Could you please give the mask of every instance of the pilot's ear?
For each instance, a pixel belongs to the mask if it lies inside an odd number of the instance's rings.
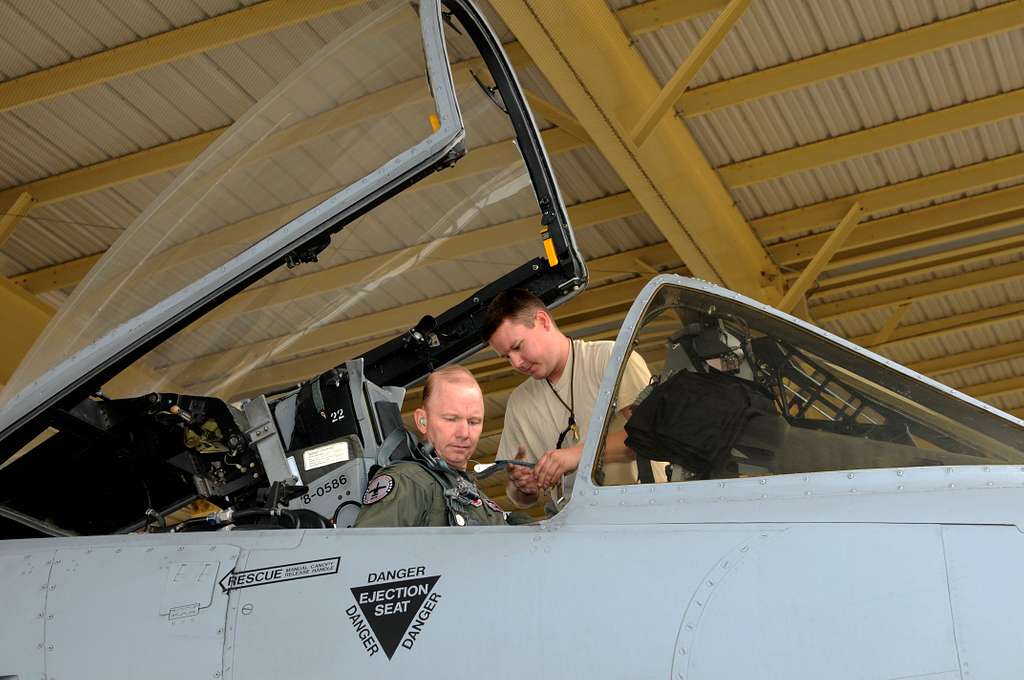
[[[425,409],[419,408],[414,411],[414,422],[415,426],[420,433],[425,435],[427,430],[426,425],[427,421]]]
[[[538,310],[535,315],[535,323],[539,323],[542,329],[549,330],[553,324],[552,319],[546,310]]]

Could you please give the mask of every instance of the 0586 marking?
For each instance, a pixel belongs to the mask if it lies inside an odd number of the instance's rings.
[[[313,489],[309,493],[302,496],[303,505],[311,503],[314,498],[319,498],[327,495],[333,492],[348,484],[347,476],[342,474],[337,477],[327,481]]]

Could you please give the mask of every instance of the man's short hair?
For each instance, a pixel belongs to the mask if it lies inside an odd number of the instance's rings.
[[[546,306],[540,298],[526,290],[520,289],[511,289],[498,294],[488,306],[481,330],[482,340],[487,343],[504,321],[509,319],[516,323],[532,328],[534,315],[538,311],[547,311]]]
[[[463,366],[458,364],[451,364],[431,372],[427,377],[424,384],[422,395],[422,405],[426,405],[430,396],[440,382],[445,382],[461,384],[470,384],[479,387],[479,385],[475,378],[469,370]]]

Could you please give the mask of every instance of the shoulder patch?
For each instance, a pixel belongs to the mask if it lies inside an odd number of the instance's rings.
[[[373,504],[383,499],[393,491],[395,486],[394,478],[388,474],[379,474],[369,484],[362,498],[362,503],[364,506]]]
[[[502,508],[494,501],[487,497],[484,501],[490,509],[496,512],[500,513],[504,512]]]
[[[479,498],[475,498],[471,500],[471,503],[473,507],[480,507],[482,504],[482,500]]]

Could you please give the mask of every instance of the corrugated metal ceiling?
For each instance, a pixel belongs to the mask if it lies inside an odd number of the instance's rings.
[[[368,11],[360,4],[336,14],[221,47],[62,96],[0,113],[0,188],[13,187],[229,125],[294,66]],[[1024,30],[1018,27],[966,43],[684,119],[712,167],[719,167],[1024,88]],[[755,0],[691,85],[695,88],[1000,4],[996,2],[957,0],[885,1]],[[1007,119],[869,153],[733,189],[732,194],[745,217],[753,219],[1021,152],[1024,147],[1024,114]],[[6,80],[234,10],[248,3],[203,1],[113,3],[42,0],[32,3],[0,2],[0,76]],[[0,268],[9,276],[104,251],[120,232],[178,173],[173,169],[35,209],[3,246]],[[1010,320],[935,337],[883,345],[880,350],[905,363],[946,356],[1022,339],[1022,321]],[[559,181],[569,205],[625,192],[625,185],[595,149],[586,147],[553,157]],[[1013,279],[916,301],[901,324],[905,326],[1024,301],[1024,286]],[[714,12],[634,37],[636,47],[657,79],[664,84],[714,20]],[[591,259],[662,241],[649,218],[639,214],[580,231],[579,241]],[[868,295],[1022,260],[1019,251],[813,297],[811,306]],[[441,275],[423,276],[422,291],[427,296],[470,287],[486,275],[487,254],[478,262],[449,263]],[[889,307],[854,313],[822,324],[846,337],[863,337],[880,330],[893,310]],[[1020,365],[1011,361],[939,375],[948,384],[966,386],[1019,374]],[[1024,182],[1024,162],[1017,178],[865,215],[868,221]],[[536,68],[528,65],[520,74],[524,85],[564,110],[561,100]],[[470,132],[473,148],[498,142],[508,137],[486,124]],[[955,241],[897,256],[882,254],[863,268],[965,244]],[[401,243],[354,241],[353,251],[379,252],[401,247]],[[1001,395],[995,401],[1015,408],[1024,403],[1022,395]],[[1014,234],[1014,225],[973,239],[983,241]],[[396,290],[391,301],[397,306],[421,299]],[[488,7],[491,22],[509,40],[512,36]],[[408,74],[382,73],[380,87]],[[58,305],[66,293],[48,292],[43,299]],[[487,214],[492,223],[514,218],[513,214]],[[530,251],[526,245],[506,253],[513,258]],[[803,232],[818,232],[832,227],[822,223]],[[610,2],[615,9],[639,3]],[[354,314],[380,310],[355,308]]]

